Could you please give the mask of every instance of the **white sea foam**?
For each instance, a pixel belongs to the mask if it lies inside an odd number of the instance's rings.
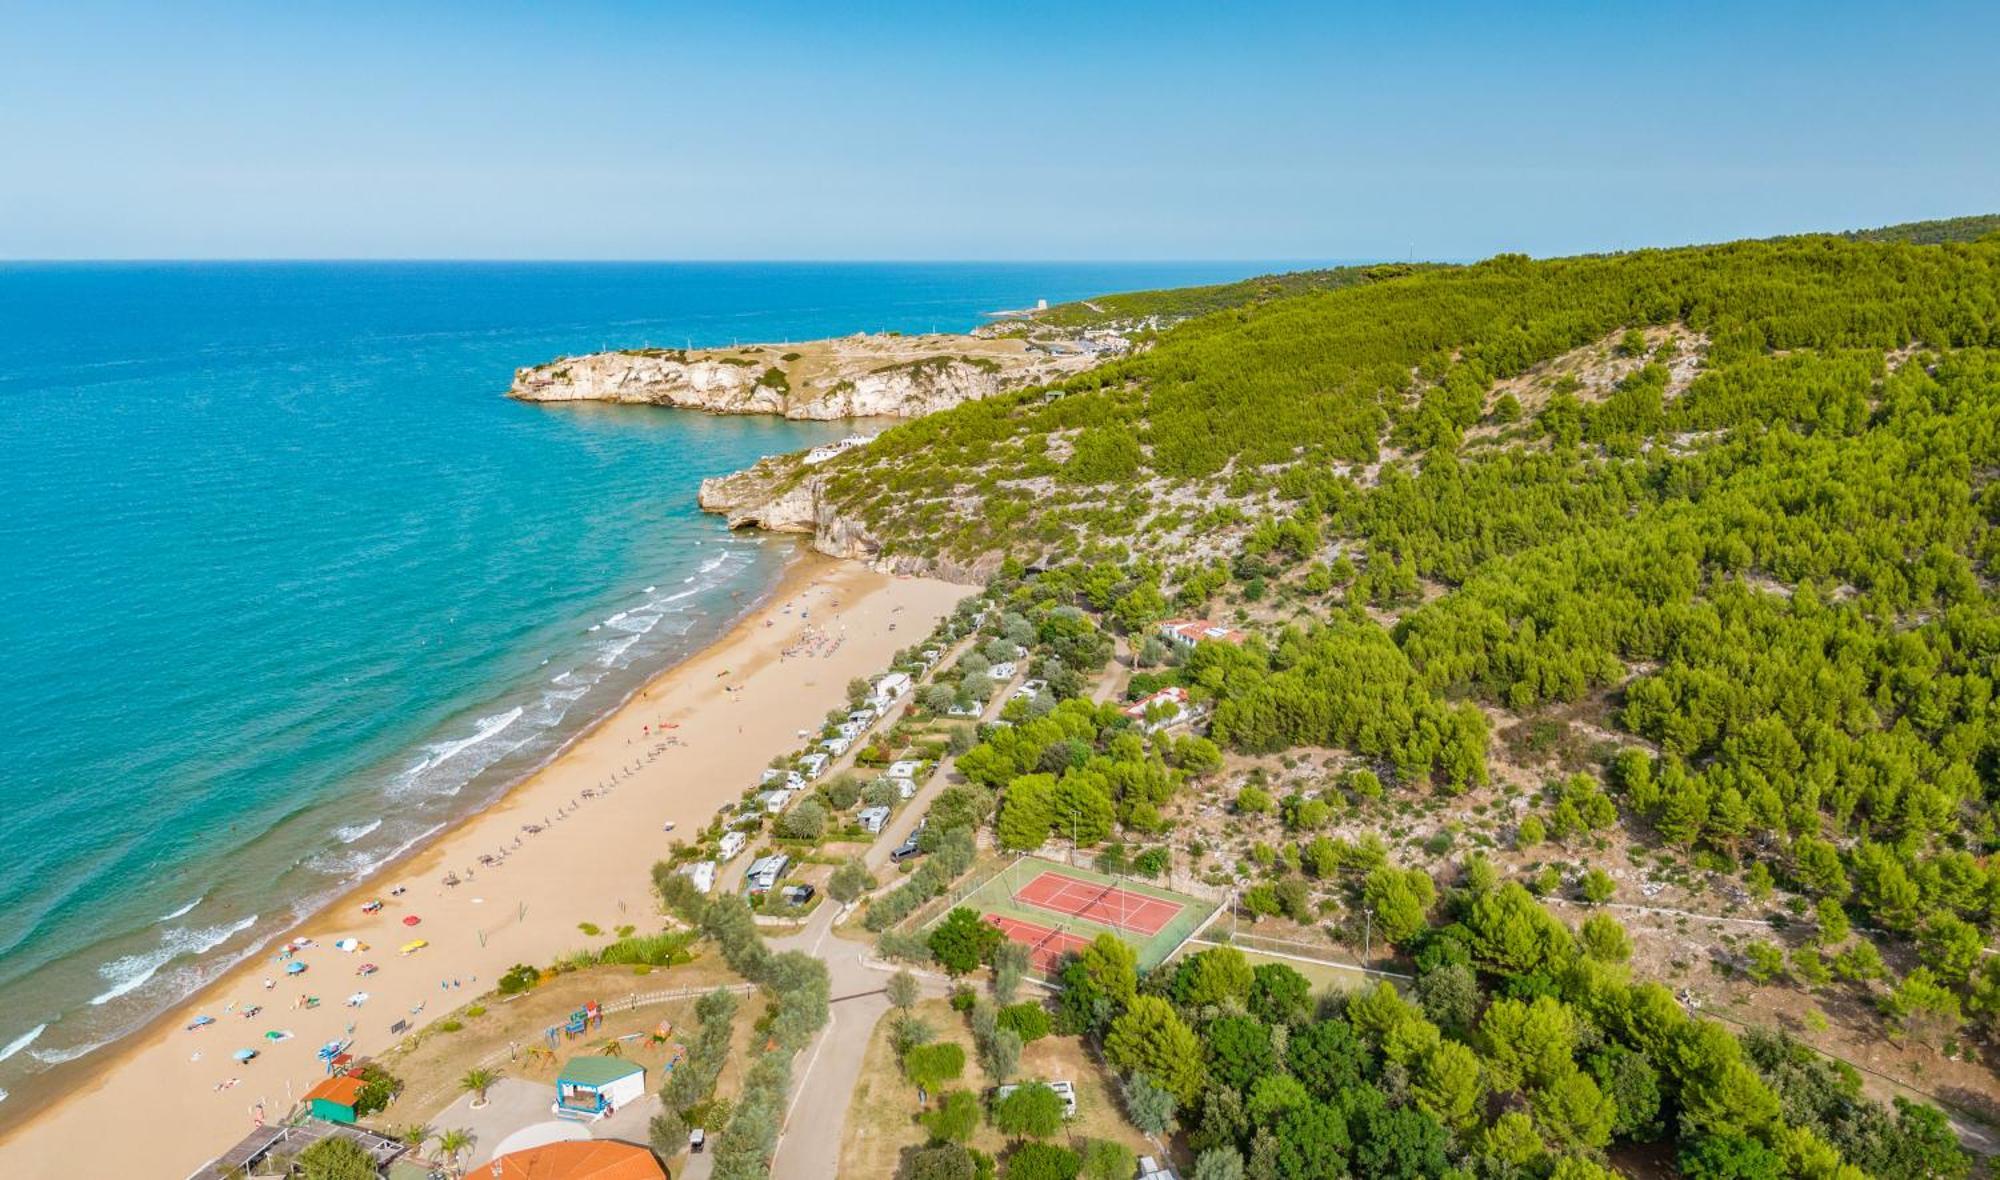
[[[379,817],[365,823],[344,825],[335,829],[333,834],[342,844],[352,844],[380,828],[383,820]]]
[[[174,920],[189,913],[205,899],[205,894],[168,913],[155,920],[162,923]],[[0,1060],[5,1058],[1,1055]]]
[[[632,634],[622,640],[609,643],[602,648],[597,662],[604,667],[613,667],[622,656],[642,637],[638,634]]]
[[[112,986],[89,1001],[94,1006],[99,1006],[141,987],[169,962],[184,955],[201,955],[255,924],[258,915],[252,914],[231,925],[194,928],[172,928],[162,932],[160,945],[148,952],[123,956],[100,966],[97,972]],[[49,1060],[36,1050],[32,1055],[41,1060]]]
[[[523,710],[517,706],[505,713],[479,718],[473,736],[453,742],[442,743],[428,747],[429,756],[417,767],[415,773],[421,774],[492,738],[505,730],[521,717]]]
[[[48,1065],[56,1065],[82,1057],[111,1043],[111,1039],[104,1039],[64,1049],[30,1050],[29,1055],[36,1060]]]
[[[4,1047],[0,1049],[0,1062],[4,1062],[32,1044],[47,1029],[47,1023],[39,1024]]]
[[[719,568],[729,560],[730,554],[725,553],[703,563],[699,568],[698,573],[707,574]]]

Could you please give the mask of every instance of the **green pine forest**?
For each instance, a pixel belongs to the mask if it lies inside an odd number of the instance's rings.
[[[1334,750],[1367,766],[1336,793],[1443,803],[1487,789],[1508,749],[1502,733],[1589,710],[1617,740],[1596,743],[1519,838],[1618,830],[1638,846],[1781,898],[1814,940],[1791,958],[1752,946],[1752,974],[1811,990],[1835,976],[1866,989],[1890,1033],[1925,1024],[2000,1087],[2000,754],[2000,624],[1992,569],[2000,544],[2000,238],[1993,217],[1860,232],[1543,261],[1506,255],[1468,266],[1379,267],[1096,301],[1099,322],[1159,315],[1134,354],[1054,387],[990,399],[901,425],[829,464],[822,497],[902,562],[984,572],[1054,693],[962,755],[961,827],[992,823],[1003,847],[1032,848],[1086,814],[1092,843],[1160,838],[1176,794],[1234,761]],[[1667,987],[1630,976],[1626,933],[1606,914],[1572,928],[1476,854],[1440,879],[1319,838],[1294,818],[1320,799],[1282,801],[1295,869],[1354,870],[1418,982],[1314,1005],[1285,974],[1211,950],[1139,979],[1109,939],[1064,970],[1057,1027],[1094,1038],[1138,1109],[1165,1109],[1204,1162],[1196,1176],[1593,1176],[1639,1146],[1691,1177],[1963,1177],[1973,1165],[1936,1109],[1861,1099],[1859,1076],[1792,1040],[1689,1016]],[[1115,631],[1137,651],[1154,621],[1189,613],[1227,620],[1251,633],[1241,646],[1205,642],[1134,685],[1183,684],[1208,716],[1207,739],[1137,738],[1110,712],[1072,699]],[[1241,815],[1281,806],[1252,787],[1236,797]]]

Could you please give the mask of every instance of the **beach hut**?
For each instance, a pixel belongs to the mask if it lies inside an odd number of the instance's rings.
[[[643,1097],[646,1091],[644,1068],[633,1062],[617,1058],[598,1056],[581,1056],[570,1059],[556,1079],[557,1098],[551,1110],[559,1117],[596,1119]]]
[[[311,1117],[327,1122],[352,1126],[358,1119],[356,1108],[363,1089],[362,1080],[349,1075],[336,1075],[323,1080],[305,1093],[304,1102]]]

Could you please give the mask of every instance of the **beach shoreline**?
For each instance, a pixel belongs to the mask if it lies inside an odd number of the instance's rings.
[[[800,729],[817,729],[826,710],[844,702],[847,680],[883,670],[897,649],[920,641],[970,588],[930,579],[904,578],[801,553],[762,600],[713,641],[653,677],[500,796],[414,847],[141,1028],[82,1062],[60,1095],[0,1128],[0,1172],[20,1176],[69,1176],[64,1148],[91,1141],[94,1167],[134,1175],[184,1176],[251,1129],[258,1114],[273,1122],[322,1074],[313,1049],[352,1030],[355,1053],[372,1056],[479,994],[516,961],[540,966],[596,941],[578,926],[660,928],[650,867],[751,786],[768,758],[797,747]],[[295,979],[283,976],[271,953],[303,937],[318,943],[296,956],[308,969]],[[94,1142],[89,1129],[115,1119],[125,1132],[114,1145]],[[369,949],[346,955],[331,945],[340,937],[360,939]],[[238,1065],[231,1050],[258,1047],[259,1059]],[[360,903],[379,896],[386,903],[379,913],[362,915]],[[395,947],[418,937],[430,944],[405,955]],[[351,1009],[342,1000],[364,988],[369,998]],[[198,1013],[216,1023],[184,1032]],[[364,961],[380,968],[366,977],[351,974]],[[280,1028],[292,1036],[270,1043],[262,1035]],[[307,993],[319,997],[318,1007],[296,1007]]]

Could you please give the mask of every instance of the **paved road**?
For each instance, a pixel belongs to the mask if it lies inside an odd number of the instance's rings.
[[[838,907],[822,904],[801,932],[769,942],[776,951],[804,950],[827,963],[831,984],[830,1020],[794,1064],[793,1093],[772,1168],[773,1180],[827,1180],[835,1175],[845,1131],[846,1116],[873,1029],[891,1007],[883,991],[891,974],[864,962],[870,945],[842,938],[832,932]],[[925,993],[942,996],[947,990],[943,980],[920,976]]]

